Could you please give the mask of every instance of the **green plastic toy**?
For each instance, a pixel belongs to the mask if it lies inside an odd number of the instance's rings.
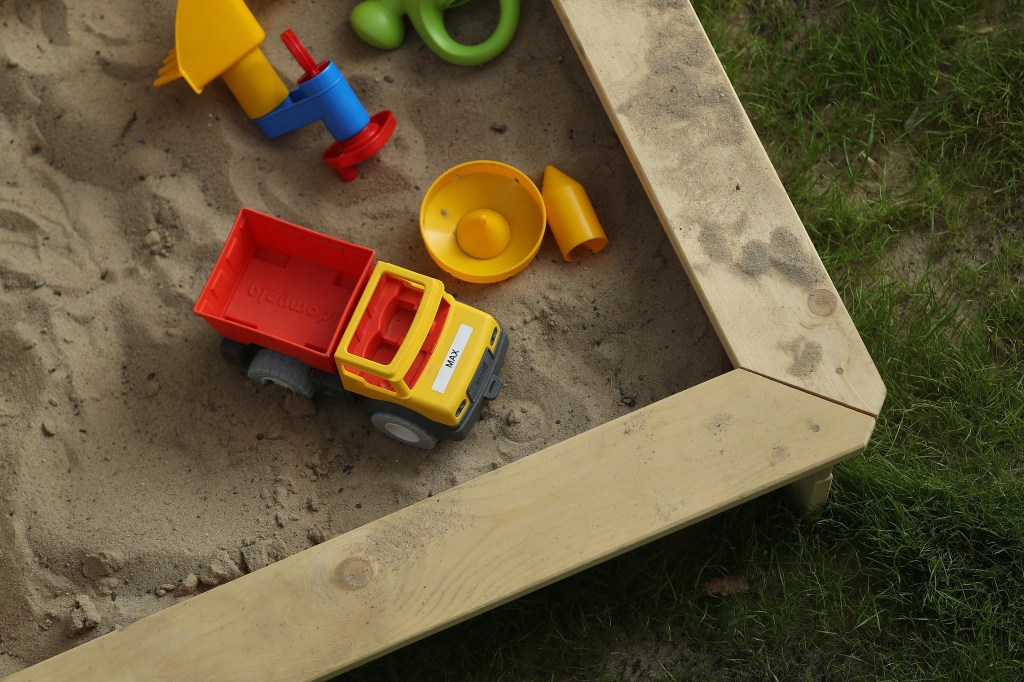
[[[355,7],[350,17],[353,28],[359,37],[372,46],[382,49],[397,49],[406,37],[403,16],[408,15],[413,26],[428,47],[444,60],[457,65],[470,66],[481,64],[491,60],[503,51],[511,41],[517,27],[520,10],[520,0],[499,0],[500,12],[497,25],[490,37],[477,45],[465,45],[456,41],[449,35],[444,22],[444,11],[464,4],[470,0],[366,0]]]

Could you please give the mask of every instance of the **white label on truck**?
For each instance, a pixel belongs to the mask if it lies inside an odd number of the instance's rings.
[[[465,324],[461,324],[443,361],[440,369],[432,385],[433,390],[440,393],[445,392],[464,351],[473,332],[473,328]]]

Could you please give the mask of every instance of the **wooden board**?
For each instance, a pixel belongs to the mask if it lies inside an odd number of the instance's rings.
[[[733,364],[876,416],[884,400],[885,388],[849,315],[843,305],[689,2],[622,2],[618,0],[552,0],[660,218]]]
[[[651,540],[802,477],[863,448],[874,425],[870,417],[743,370],[736,370],[618,419],[177,605],[13,675],[9,681],[48,680],[303,680],[324,679]]]

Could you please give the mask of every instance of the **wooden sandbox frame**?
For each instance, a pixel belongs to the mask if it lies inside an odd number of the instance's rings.
[[[736,369],[129,625],[13,675],[9,680],[320,680],[349,669],[768,491],[788,485],[805,511],[823,504],[830,488],[832,465],[866,447],[885,395],[884,386],[689,3],[620,2],[616,0],[552,0],[687,273]],[[672,95],[687,85],[687,71],[702,73],[705,91],[687,93],[712,113],[681,117]]]

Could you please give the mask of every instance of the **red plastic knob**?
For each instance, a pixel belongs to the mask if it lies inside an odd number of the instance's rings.
[[[345,140],[333,143],[323,154],[323,161],[337,172],[343,181],[350,182],[356,179],[358,174],[356,166],[376,154],[386,143],[396,128],[396,121],[391,111],[385,110],[372,116],[369,123],[357,134]]]

